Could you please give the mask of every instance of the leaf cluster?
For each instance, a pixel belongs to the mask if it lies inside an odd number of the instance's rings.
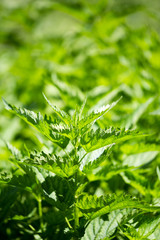
[[[31,151],[26,148],[22,151],[18,150],[9,143],[6,145],[13,155],[9,160],[14,166],[14,171],[1,174],[0,181],[6,192],[11,186],[20,196],[15,195],[10,203],[12,206],[12,212],[8,217],[5,224],[19,222],[19,234],[26,236],[32,235],[41,239],[48,239],[52,235],[57,239],[111,239],[115,236],[126,236],[130,239],[135,233],[133,229],[139,229],[135,231],[139,237],[153,235],[158,230],[160,206],[152,202],[152,198],[157,197],[157,193],[153,185],[151,185],[143,175],[147,169],[141,167],[151,161],[157,156],[158,151],[149,158],[140,163],[138,159],[142,154],[137,155],[137,161],[133,162],[130,155],[122,164],[113,158],[117,146],[123,146],[123,141],[126,145],[129,140],[135,141],[138,138],[142,139],[147,136],[135,130],[127,130],[119,128],[110,127],[105,129],[101,129],[97,122],[111,109],[119,102],[119,100],[96,110],[91,109],[85,114],[85,103],[71,113],[66,113],[55,106],[44,96],[46,100],[54,112],[54,116],[43,115],[28,110],[24,108],[18,108],[4,101],[6,109],[17,115],[37,130],[46,137],[56,146],[55,151],[49,152],[35,150]],[[121,181],[123,185],[136,189],[139,193],[145,196],[142,200],[139,194],[133,196],[109,189],[112,185],[115,177],[115,182]],[[24,195],[24,202],[28,198],[32,199],[33,207],[25,214],[20,211],[19,215],[14,209],[21,195]],[[143,220],[137,224],[137,216],[141,213],[150,215],[152,220],[149,231]],[[4,216],[6,208],[2,212],[2,216]],[[128,231],[124,232],[127,225]],[[146,230],[141,230],[145,225]],[[4,204],[2,199],[0,204]],[[104,187],[100,187],[101,183]],[[25,224],[29,224],[27,228]]]

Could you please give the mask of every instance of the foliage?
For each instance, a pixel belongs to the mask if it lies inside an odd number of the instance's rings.
[[[144,170],[139,171],[138,167],[143,165],[152,159],[146,161],[140,164],[131,162],[129,156],[121,166],[118,162],[109,162],[112,148],[129,140],[138,137],[142,139],[147,135],[141,134],[134,130],[116,129],[110,128],[102,130],[96,123],[107,112],[118,103],[118,101],[94,111],[92,110],[85,114],[85,104],[69,114],[59,109],[50,103],[48,99],[44,96],[55,114],[53,118],[47,115],[43,116],[39,113],[37,114],[24,108],[18,108],[4,101],[5,106],[7,110],[17,115],[39,131],[58,147],[50,153],[34,151],[34,152],[25,149],[21,152],[7,142],[7,146],[13,155],[10,159],[11,163],[15,165],[14,171],[10,174],[5,172],[1,174],[1,184],[13,187],[22,195],[25,190],[37,204],[37,212],[35,209],[35,203],[28,215],[14,213],[5,221],[10,222],[20,221],[23,228],[23,232],[22,236],[31,235],[39,239],[49,239],[51,233],[53,238],[68,239],[110,239],[115,235],[122,234],[122,229],[129,225],[132,230],[134,224],[130,219],[135,219],[135,216],[142,213],[151,214],[153,227],[140,231],[146,226],[143,221],[139,223],[138,231],[139,237],[143,234],[148,236],[157,230],[159,222],[158,215],[160,211],[160,207],[154,204],[146,198],[141,201],[137,195],[133,197],[121,193],[117,194],[113,193],[108,194],[104,193],[99,196],[90,192],[91,183],[97,181],[102,181],[106,182],[116,176],[121,176],[124,182],[132,186],[142,194],[147,196],[147,194],[153,195],[154,189],[150,189],[148,181],[140,174],[146,171]],[[124,212],[129,208],[131,217],[123,216]],[[25,226],[27,220],[29,222],[30,232]],[[52,218],[53,222],[51,224],[48,218]],[[122,226],[118,232],[119,224]],[[19,234],[21,235],[21,228],[19,228]],[[52,233],[48,229],[52,228]],[[153,158],[156,157],[158,150]],[[5,208],[2,212],[3,217]],[[129,232],[124,234],[128,236]],[[94,154],[99,151],[98,155]],[[131,230],[130,236],[133,235]],[[86,156],[93,154],[92,156]],[[3,203],[3,197],[1,203]]]
[[[111,239],[120,240],[159,239],[160,173],[160,126],[159,122],[160,110],[160,66],[159,57],[160,31],[159,27],[160,11],[160,0],[134,0],[130,1],[122,0],[117,1],[113,0],[56,0],[38,1],[0,0],[0,95],[5,99],[4,104],[0,101],[0,234],[1,240],[20,239]]]

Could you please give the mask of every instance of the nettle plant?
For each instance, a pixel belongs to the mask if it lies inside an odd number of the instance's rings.
[[[59,109],[51,104],[48,99],[44,96],[47,101],[52,108],[54,113],[54,117],[33,112],[23,108],[18,108],[4,101],[6,109],[14,113],[31,125],[48,138],[55,145],[54,149],[51,153],[32,151],[27,150],[21,152],[7,142],[7,147],[11,151],[13,156],[10,160],[16,167],[10,176],[3,174],[1,176],[1,183],[6,183],[23,192],[29,192],[33,198],[29,198],[30,212],[27,216],[19,216],[17,212],[12,219],[19,222],[18,226],[21,234],[21,240],[26,235],[36,239],[80,239],[84,240],[105,239],[146,239],[156,228],[160,221],[159,215],[160,207],[139,200],[134,196],[130,196],[124,193],[120,194],[91,191],[96,185],[96,181],[108,181],[114,176],[120,173],[127,172],[131,172],[133,168],[126,165],[114,162],[108,163],[107,160],[115,144],[137,137],[145,136],[134,130],[117,129],[112,127],[101,130],[95,122],[115,106],[119,100],[96,110],[84,114],[85,103],[69,114]],[[37,208],[32,207],[31,201],[34,199],[37,203]]]

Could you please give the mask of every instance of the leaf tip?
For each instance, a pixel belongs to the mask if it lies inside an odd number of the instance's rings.
[[[12,110],[12,108],[10,104],[2,97],[2,100],[5,107],[5,109],[10,110]]]

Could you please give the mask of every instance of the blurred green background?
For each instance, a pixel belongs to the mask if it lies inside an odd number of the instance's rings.
[[[0,0],[0,95],[9,102],[18,106],[22,106],[34,111],[51,112],[43,97],[42,92],[56,105],[68,111],[84,101],[85,97],[88,96],[87,107],[99,106],[113,101],[122,95],[123,99],[119,102],[119,106],[112,110],[101,123],[102,128],[109,125],[122,126],[129,128],[147,129],[156,133],[156,139],[159,143],[160,87],[160,4],[159,0],[117,0],[61,0],[57,1],[49,0],[6,0]],[[38,144],[32,129],[16,117],[6,111],[1,100],[0,105],[0,145],[1,149],[0,159],[8,159],[3,140],[11,141],[13,145],[20,147],[24,144],[34,148],[41,148],[41,138]]]

